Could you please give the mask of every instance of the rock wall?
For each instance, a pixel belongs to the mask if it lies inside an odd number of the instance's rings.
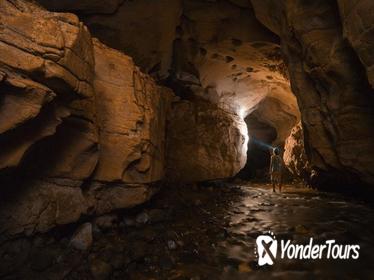
[[[282,146],[292,127],[300,120],[300,114],[295,96],[291,92],[287,69],[284,63],[279,45],[279,37],[268,30],[257,20],[250,1],[231,0],[211,1],[199,0],[169,1],[165,0],[109,1],[107,8],[101,7],[97,1],[79,0],[65,2],[37,0],[49,9],[57,11],[72,11],[78,14],[80,18],[88,27],[92,34],[109,46],[124,52],[132,57],[137,65],[170,88],[183,99],[193,99],[197,97],[204,99],[243,119],[250,114],[278,130],[273,144]]]
[[[183,98],[196,95],[243,117],[259,109],[258,114],[271,125],[275,124],[280,131],[278,142],[283,142],[299,119],[299,113],[295,97],[291,92],[286,69],[280,53],[279,40],[276,36],[259,23],[255,16],[254,11],[249,1],[233,1],[225,0],[219,1],[189,0],[179,1],[155,0],[150,2],[146,0],[130,1],[109,1],[108,7],[118,7],[108,14],[105,9],[99,10],[97,1],[88,2],[84,0],[63,2],[38,0],[46,7],[53,10],[77,12],[93,34],[108,45],[129,54],[142,69],[161,79],[166,79],[166,84],[174,89],[175,93]],[[280,119],[268,112],[270,107],[282,112]],[[140,32],[144,36],[137,36]]]
[[[304,142],[304,136],[301,122],[300,124],[299,122],[291,131],[290,135],[288,137],[285,142],[283,158],[285,164],[289,171],[294,175],[305,179],[309,176],[311,172],[308,159],[305,151]]]
[[[63,14],[55,15],[47,12],[33,5],[18,1],[16,7],[7,1],[0,1],[1,20],[0,47],[0,70],[2,99],[0,114],[1,125],[0,130],[1,136],[0,169],[10,168],[18,165],[32,145],[41,139],[54,134],[58,125],[69,115],[73,118],[80,114],[74,108],[80,106],[76,103],[71,100],[90,100],[94,97],[93,85],[94,73],[93,69],[94,61],[90,36],[87,30],[74,15]],[[41,26],[44,32],[40,32]]]
[[[59,12],[70,11],[68,12],[87,14],[98,14],[109,15],[115,13],[120,6],[126,0],[109,0],[105,1],[99,0],[66,0],[62,1],[58,0],[38,0],[39,3],[48,8],[48,10]]]
[[[348,40],[350,44],[353,48],[366,72],[371,87],[374,88],[374,56],[372,51],[373,41],[373,28],[374,20],[372,15],[374,11],[374,6],[371,0],[366,0],[351,1],[347,0],[337,0],[338,7],[339,9],[344,38]]]
[[[165,123],[167,107],[167,99],[172,96],[172,92],[160,87],[148,76],[142,73],[134,64],[131,58],[118,51],[108,48],[95,39],[94,44],[96,63],[96,78],[94,83],[98,102],[97,103],[98,119],[100,134],[100,160],[95,175],[95,180],[111,182],[120,181],[127,183],[148,183],[160,180],[163,176],[164,162]]]
[[[278,38],[258,22],[249,1],[245,5],[236,1],[184,1],[183,12],[179,27],[177,36],[174,42],[173,77],[175,84],[184,85],[184,91],[210,101],[227,111],[231,111],[244,119],[248,114],[254,114],[269,124],[277,128],[279,138],[276,142],[281,143],[287,136],[290,130],[297,122],[299,118],[299,113],[296,99],[291,91],[287,71],[281,55]],[[273,110],[277,110],[280,114],[274,114]]]
[[[373,7],[372,1],[294,1],[252,0],[258,19],[274,32],[280,36],[282,41],[282,49],[287,59],[292,89],[297,97],[302,117],[305,139],[305,149],[312,166],[329,175],[330,179],[326,184],[346,185],[362,181],[370,184],[374,184],[374,146],[372,145],[374,137],[374,118],[372,68],[372,56],[369,51],[373,44],[370,29],[374,24],[374,19],[371,15]]]
[[[257,18],[281,38],[281,51],[287,59],[289,74],[283,62],[277,37],[260,25],[249,2],[236,0],[214,1],[121,1],[109,1],[104,7],[101,1],[38,1],[55,11],[74,11],[83,19],[91,31],[117,51],[92,38],[87,28],[74,14],[49,12],[29,0],[0,0],[0,175],[1,179],[0,234],[29,234],[76,221],[84,214],[103,214],[119,208],[133,207],[149,199],[157,189],[153,185],[164,178],[171,181],[198,181],[232,177],[244,166],[246,160],[247,132],[243,118],[249,114],[260,122],[276,129],[276,143],[282,143],[299,119],[298,104],[304,129],[297,125],[286,142],[285,161],[298,176],[307,156],[312,168],[330,178],[323,184],[336,184],[362,182],[374,184],[374,133],[373,56],[370,51],[372,46],[373,6],[370,1],[298,1],[252,0]],[[172,91],[158,85],[154,80],[137,68],[131,58],[120,52],[125,50],[146,71],[173,88],[186,100],[174,100],[171,108]],[[291,93],[289,82],[297,99]]]
[[[202,100],[190,101],[183,100],[174,102],[168,120],[167,165],[166,180],[176,182],[193,182],[225,178],[235,176],[244,166],[246,161],[247,137],[246,125],[242,119],[236,115],[225,111],[210,103]]]
[[[55,226],[75,222],[84,214],[101,214],[120,208],[133,207],[149,199],[156,190],[152,185],[164,176],[165,122],[171,91],[159,86],[148,76],[140,72],[129,57],[102,44],[97,40],[92,40],[87,28],[72,14],[51,13],[30,2],[0,0],[0,89],[1,93],[0,112],[0,172],[2,183],[1,189],[0,226],[1,237],[22,233],[27,234],[48,230]]]
[[[87,15],[87,10],[93,9],[92,2],[89,9],[81,9],[84,15],[81,17],[92,33],[107,45],[117,49],[131,56],[137,65],[141,66],[143,71],[153,73],[157,76],[166,77],[171,65],[173,42],[181,11],[182,0],[159,0],[153,1],[141,0],[135,1],[120,1],[122,2],[110,16],[102,13],[99,9],[95,12]],[[64,7],[60,5],[54,7],[64,11]],[[80,1],[73,1],[77,2],[69,7],[78,6]],[[50,3],[45,3],[49,9]]]
[[[1,123],[0,128],[0,173],[2,182],[0,215],[1,237],[47,231],[56,226],[75,222],[83,215],[104,214],[116,209],[132,207],[142,203],[149,199],[157,189],[152,185],[165,177],[166,118],[168,113],[168,165],[166,178],[171,180],[190,181],[208,180],[233,176],[241,169],[245,162],[246,146],[246,126],[240,117],[205,101],[176,101],[171,111],[170,104],[173,97],[171,90],[158,86],[152,78],[142,73],[129,56],[106,46],[96,39],[92,39],[87,29],[74,15],[48,12],[36,5],[26,1],[13,1],[1,0],[0,5],[0,26],[3,31],[0,35],[0,88],[2,92],[0,114]]]

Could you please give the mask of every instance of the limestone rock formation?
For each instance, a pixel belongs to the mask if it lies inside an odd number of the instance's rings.
[[[261,112],[260,115],[269,122],[273,118],[274,122],[279,126],[293,126],[299,116],[296,100],[291,92],[278,45],[264,42],[247,43],[237,46],[231,41],[224,41],[214,46],[206,46],[206,53],[198,55],[191,60],[198,72],[199,84],[191,86],[191,90],[197,95],[214,103],[228,111],[236,112],[243,117],[259,109],[265,109],[268,103],[277,103],[281,111],[288,113],[290,121],[287,125],[281,120],[276,120],[277,116],[271,112]],[[180,79],[183,80],[185,74],[181,73]]]
[[[82,214],[103,214],[116,209],[136,206],[148,200],[158,188],[149,185],[162,179],[164,174],[165,140],[165,122],[171,91],[159,86],[148,76],[140,72],[129,57],[102,44],[97,40],[93,41],[86,27],[72,14],[51,13],[30,2],[1,0],[0,5],[0,88],[1,92],[0,123],[0,173],[3,184],[1,190],[0,233],[6,235],[47,231],[53,227],[77,221]]]
[[[235,114],[231,114],[206,101],[177,101],[173,104],[169,119],[168,127],[167,160],[167,167],[166,180],[182,182],[192,182],[210,180],[230,177],[236,175],[245,164],[246,160],[247,138],[246,126],[243,120]]]
[[[85,210],[85,204],[82,192],[78,186],[93,172],[98,159],[97,146],[97,130],[94,124],[95,119],[93,82],[94,78],[94,59],[91,38],[87,29],[73,14],[56,14],[45,11],[36,5],[25,1],[0,1],[0,65],[1,79],[0,83],[1,99],[0,117],[1,121],[0,139],[1,147],[0,155],[1,161],[0,170],[4,175],[12,171],[16,173],[11,178],[26,176],[27,183],[18,184],[17,180],[2,184],[2,188],[0,216],[1,232],[9,234],[23,233],[30,234],[36,231],[45,231],[55,226],[76,221]],[[40,180],[27,180],[28,173],[45,178]]]
[[[70,245],[75,248],[75,249],[84,251],[89,249],[91,246],[93,241],[92,232],[92,224],[90,223],[84,223],[78,228],[72,237],[70,241]]]
[[[111,12],[97,10],[97,1],[89,2],[82,0],[67,4],[69,2],[39,0],[46,8],[61,11],[73,11],[79,14],[92,33],[107,45],[124,52],[132,57],[136,64],[174,90],[176,94],[183,98],[193,98],[197,96],[217,105],[223,109],[244,119],[246,115],[251,114],[277,129],[277,139],[273,142],[278,145],[282,144],[292,128],[301,119],[295,96],[291,92],[286,66],[283,61],[279,45],[279,38],[260,24],[249,1],[234,0],[212,1],[199,0],[171,1],[164,0],[146,1],[109,1],[109,7],[117,7]],[[274,111],[280,112],[274,115]]]
[[[304,144],[304,137],[301,123],[298,123],[291,131],[291,133],[285,142],[283,158],[284,162],[286,166],[292,174],[298,177],[305,178],[309,176],[310,170],[308,159],[306,155]]]
[[[80,218],[81,214],[86,212],[86,205],[82,190],[78,187],[66,187],[43,181],[30,181],[27,186],[22,191],[22,193],[15,193],[12,195],[7,195],[6,200],[2,196],[2,203],[0,211],[0,222],[1,228],[0,232],[2,239],[9,235],[23,234],[30,235],[36,232],[44,232],[56,226],[75,222]]]
[[[277,129],[278,136],[275,142],[279,144],[283,142],[288,135],[290,130],[299,120],[299,112],[296,100],[290,89],[287,70],[284,64],[276,37],[258,22],[248,1],[246,6],[234,5],[228,1],[185,1],[183,7],[183,16],[179,27],[180,31],[174,43],[173,79],[175,84],[184,85],[183,97],[189,93],[210,101],[227,111],[237,114],[243,119],[249,114],[253,114]],[[279,114],[273,114],[275,110]]]
[[[0,41],[0,87],[2,94],[0,117],[1,148],[0,155],[1,160],[0,169],[15,167],[19,164],[30,147],[38,141],[55,133],[57,127],[67,116],[75,114],[71,101],[75,99],[89,99],[93,97],[94,60],[91,44],[90,36],[86,28],[81,24],[76,16],[69,14],[53,14],[46,11],[33,4],[17,1],[13,4],[8,1],[0,1],[1,26]],[[43,33],[39,28],[43,27]]]
[[[82,16],[83,20],[95,37],[99,38],[102,42],[127,54],[132,57],[137,65],[141,66],[142,70],[148,72],[158,72],[159,76],[166,77],[170,68],[173,43],[180,14],[182,1],[178,0],[171,1],[167,0],[148,1],[144,0],[138,1],[125,1],[109,16],[104,14],[100,11],[90,15]],[[51,5],[49,3],[45,3],[47,8]]]
[[[107,183],[93,182],[85,195],[87,211],[91,214],[100,215],[104,214],[109,213],[114,210],[129,208],[139,205],[147,201],[155,194],[158,189],[150,185],[144,184],[131,184],[115,183],[109,184]]]
[[[165,132],[165,123],[168,98],[172,96],[171,92],[157,85],[149,76],[142,74],[129,57],[115,50],[108,48],[95,39],[96,76],[95,83],[98,117],[100,132],[100,159],[95,176],[96,180],[109,182],[120,181],[127,183],[148,183],[160,180],[163,176]]]
[[[66,0],[62,1],[58,0],[37,0],[40,4],[48,8],[48,10],[58,12],[62,12],[67,11],[76,13],[89,14],[93,14],[97,13],[102,14],[113,14],[125,0],[108,0],[104,1],[100,0]]]
[[[369,83],[370,83],[372,88],[374,88],[374,56],[372,50],[374,36],[373,31],[374,20],[373,16],[374,8],[372,1],[368,0],[351,1],[347,0],[337,0],[337,2],[339,9],[343,31],[343,36],[347,39],[359,58],[366,71]]]
[[[374,57],[371,53],[374,21],[372,16],[373,6],[369,0],[304,1],[242,0],[207,1],[203,0],[71,1],[37,0],[53,12],[49,12],[33,1],[19,0],[0,0],[0,235],[43,232],[59,225],[75,222],[83,215],[100,215],[122,208],[133,207],[148,200],[158,189],[157,182],[164,180],[184,182],[212,180],[234,176],[245,165],[248,133],[245,119],[253,133],[269,144],[282,145],[286,141],[284,159],[290,170],[300,177],[306,169],[316,170],[316,174],[327,175],[330,181],[320,180],[324,185],[362,182],[374,184]],[[173,98],[173,92],[157,83],[171,87],[180,98]],[[90,32],[101,40],[92,39]]]
[[[258,18],[269,28],[280,36],[282,40],[282,49],[286,57],[293,91],[297,97],[299,106],[301,111],[307,155],[312,166],[324,173],[329,173],[330,180],[328,184],[352,184],[358,181],[362,181],[370,184],[374,184],[374,148],[372,144],[374,139],[374,108],[371,66],[373,57],[368,50],[373,44],[369,30],[374,24],[372,14],[372,3],[368,1],[295,1],[251,0]]]
[[[283,120],[287,122],[280,129],[278,142],[282,142],[299,118],[299,114],[296,101],[290,90],[287,72],[281,57],[277,37],[261,25],[256,18],[249,1],[208,1],[196,0],[176,1],[156,0],[151,3],[144,1],[126,1],[120,4],[110,0],[110,6],[118,6],[110,15],[98,10],[93,12],[97,4],[95,0],[90,4],[82,0],[69,3],[58,1],[40,1],[48,9],[63,11],[75,11],[81,14],[81,18],[95,36],[108,45],[122,51],[131,56],[138,65],[158,78],[166,78],[169,74],[174,83],[182,84],[186,91],[204,98],[238,114],[244,115],[253,112],[264,98],[270,97],[262,107],[275,107],[285,113],[280,119],[270,121],[280,127]],[[264,119],[268,120],[274,114],[268,114]]]

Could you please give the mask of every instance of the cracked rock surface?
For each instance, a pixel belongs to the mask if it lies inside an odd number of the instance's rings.
[[[171,91],[156,84],[151,77],[141,72],[134,64],[131,58],[92,39],[87,27],[73,14],[49,12],[37,5],[26,1],[11,1],[1,0],[0,5],[0,87],[1,94],[0,113],[0,167],[2,186],[0,217],[2,238],[16,234],[30,234],[47,231],[58,225],[72,223],[85,214],[104,213],[120,208],[132,207],[148,200],[156,190],[148,185],[160,180],[164,173],[166,114]]]
[[[285,54],[290,76],[291,86],[298,100],[305,137],[305,146],[311,165],[326,175],[329,184],[342,185],[357,182],[358,179],[370,184],[374,183],[374,148],[372,144],[374,135],[374,124],[372,67],[373,55],[368,52],[368,47],[373,45],[371,31],[374,25],[374,18],[370,15],[374,4],[370,1],[292,1],[252,0],[257,18],[270,29],[281,37],[283,54]]]

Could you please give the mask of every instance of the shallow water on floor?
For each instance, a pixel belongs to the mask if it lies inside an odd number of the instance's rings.
[[[78,252],[69,247],[69,230],[64,237],[48,234],[31,239],[15,240],[17,247],[23,246],[24,259],[16,258],[17,262],[8,260],[15,270],[8,272],[6,279],[90,279],[94,276],[98,279],[263,279],[271,277],[279,279],[313,279],[317,278],[362,279],[369,279],[374,272],[374,225],[374,209],[370,204],[337,194],[319,192],[305,188],[299,185],[286,185],[281,193],[273,193],[269,184],[248,183],[166,188],[144,207],[117,214],[117,220],[110,228],[102,229],[95,227],[93,245],[88,252]],[[257,236],[272,231],[278,240],[283,239],[299,244],[307,244],[312,236],[317,245],[333,238],[338,244],[360,244],[360,256],[358,260],[291,260],[276,258],[274,265],[258,266],[255,251]]]

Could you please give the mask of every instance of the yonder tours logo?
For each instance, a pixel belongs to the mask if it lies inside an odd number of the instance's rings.
[[[295,244],[290,240],[277,240],[274,234],[270,230],[267,234],[259,235],[256,240],[256,244],[255,253],[258,259],[258,265],[262,266],[267,264],[272,265],[276,262],[277,256],[281,259],[289,259],[312,260],[325,258],[328,259],[358,259],[360,247],[359,245],[343,244],[337,244],[335,240],[327,240],[321,244],[316,244],[313,238],[310,238],[308,244]],[[278,245],[280,250],[278,255]]]

